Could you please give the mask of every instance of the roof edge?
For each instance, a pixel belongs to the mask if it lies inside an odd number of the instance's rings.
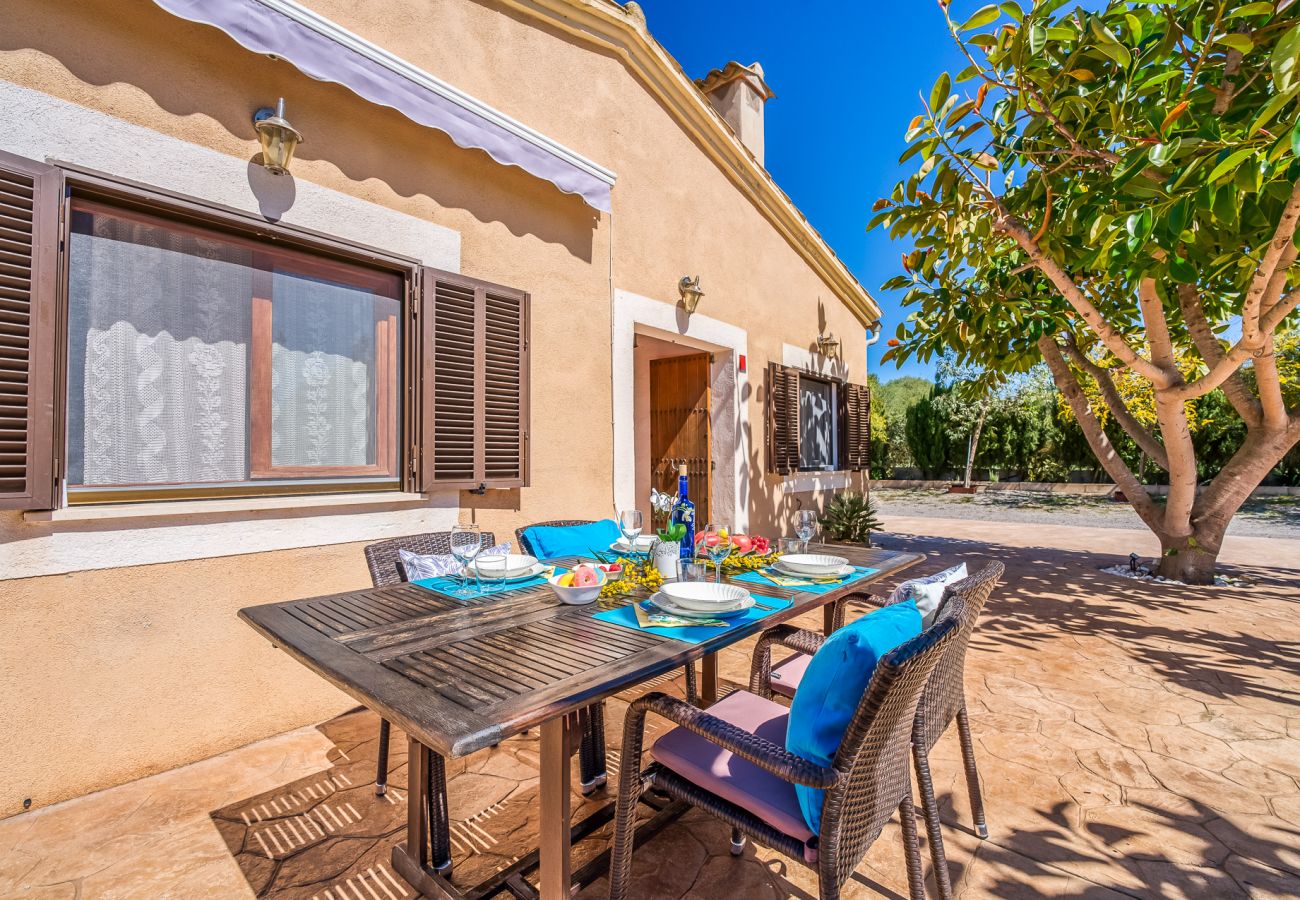
[[[525,16],[546,21],[548,25],[619,55],[641,78],[687,131],[809,264],[835,290],[837,298],[867,327],[881,319],[881,308],[802,213],[731,130],[674,58],[649,34],[644,13],[635,2],[624,7],[611,0],[500,0],[502,5]]]

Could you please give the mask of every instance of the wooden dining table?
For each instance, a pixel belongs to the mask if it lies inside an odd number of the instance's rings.
[[[764,596],[792,601],[762,618],[729,628],[701,643],[690,643],[592,618],[596,612],[636,598],[573,606],[561,604],[546,583],[465,600],[409,583],[245,608],[238,615],[280,649],[404,731],[409,739],[406,842],[393,848],[393,867],[420,893],[445,900],[476,900],[507,889],[517,896],[568,900],[573,884],[571,843],[611,819],[608,808],[576,825],[571,822],[570,761],[593,703],[702,659],[701,704],[706,707],[718,698],[717,651],[781,623],[823,607],[826,632],[831,630],[834,601],[916,564],[921,555],[857,547],[827,547],[874,574],[821,592],[742,582],[761,604]],[[446,805],[430,802],[429,773],[437,758],[461,758],[532,728],[540,728],[540,821],[538,849],[487,881],[466,889],[455,885],[431,864],[430,823],[447,835]],[[539,877],[536,892],[526,877],[535,866]],[[587,865],[580,881],[597,876]]]

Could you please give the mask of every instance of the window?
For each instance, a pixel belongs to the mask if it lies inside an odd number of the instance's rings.
[[[398,473],[398,326],[404,282],[402,276],[79,199],[72,206],[68,251],[67,478],[69,488],[185,488],[308,479],[394,481]]]
[[[832,471],[838,468],[836,388],[834,384],[819,379],[804,377],[799,381],[799,467],[801,471]]]
[[[76,174],[0,151],[0,508],[37,510],[76,503],[382,489],[475,491],[526,486],[529,478],[528,336],[530,296],[519,290],[417,265],[384,253],[89,174]]]
[[[861,471],[869,466],[870,427],[869,422],[870,392],[866,386],[822,378],[772,363],[768,371],[768,470],[776,474],[786,475],[801,471]]]

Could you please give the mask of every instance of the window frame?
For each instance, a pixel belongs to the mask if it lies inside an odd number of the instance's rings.
[[[806,475],[845,475],[869,470],[870,454],[870,387],[841,377],[830,376],[770,360],[766,385],[767,469],[768,474],[788,479]],[[806,468],[802,466],[801,416],[802,382],[805,378],[828,384],[832,389],[832,445],[834,462],[831,468]]]
[[[397,492],[414,490],[415,459],[420,453],[414,417],[420,363],[410,351],[421,262],[304,228],[266,221],[246,212],[58,162],[65,175],[59,227],[58,329],[55,389],[56,507],[111,503],[367,492]],[[72,204],[99,206],[114,214],[162,219],[171,227],[195,229],[254,245],[255,250],[287,251],[326,270],[331,262],[347,264],[349,272],[373,269],[378,277],[399,277],[397,328],[388,345],[399,358],[396,378],[388,395],[377,399],[387,422],[396,427],[377,431],[377,442],[387,433],[392,465],[357,467],[342,472],[339,467],[322,467],[328,471],[301,472],[269,465],[269,443],[263,455],[256,442],[250,441],[249,479],[235,484],[170,486],[70,486],[67,481],[69,260]],[[255,413],[251,392],[249,418]]]

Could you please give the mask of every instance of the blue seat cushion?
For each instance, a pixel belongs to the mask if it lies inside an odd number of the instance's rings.
[[[536,556],[544,560],[573,555],[587,556],[593,550],[606,551],[612,543],[622,536],[616,523],[610,518],[588,524],[568,526],[536,526],[525,529],[524,533]]]
[[[921,633],[921,615],[914,601],[908,600],[863,616],[832,634],[809,662],[796,690],[789,714],[786,747],[790,752],[822,766],[830,766],[851,720],[868,686],[879,659],[904,642]],[[813,833],[819,833],[824,790],[798,785],[796,791],[804,818]]]

